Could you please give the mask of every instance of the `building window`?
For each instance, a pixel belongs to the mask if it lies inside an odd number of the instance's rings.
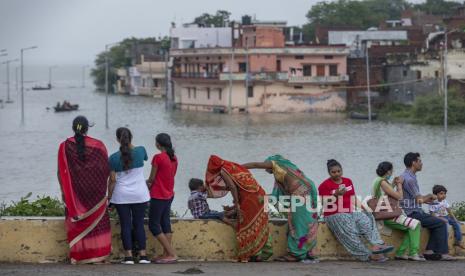
[[[196,99],[196,87],[193,87],[193,98]]]
[[[435,77],[438,78],[439,78],[439,71],[436,70],[435,73]]]
[[[333,59],[333,56],[331,55],[326,55],[325,54],[324,59]]]
[[[218,92],[219,100],[222,100],[222,89],[220,88],[219,87]]]
[[[337,76],[338,74],[337,65],[333,64],[331,65],[329,65],[329,75],[332,76]]]
[[[317,76],[325,76],[325,65],[317,65]]]
[[[210,99],[210,88],[208,88],[206,89],[207,93],[207,99]]]
[[[153,85],[154,87],[158,87],[159,83],[158,84],[158,79],[153,79]]]
[[[281,72],[281,60],[277,60],[276,62],[277,72]]]
[[[313,66],[309,65],[303,65],[303,76],[310,76],[312,75],[311,68]]]
[[[403,77],[407,77],[408,72],[407,71],[405,68],[403,71]]]
[[[419,81],[422,77],[421,71],[417,71],[417,78]]]
[[[295,59],[301,60],[304,59],[304,56],[302,55],[297,55],[296,54]]]
[[[246,72],[246,64],[245,62],[241,62],[240,64],[239,62],[239,72],[243,73]]]
[[[294,86],[294,89],[303,89],[303,86]]]
[[[145,78],[143,78],[142,81],[142,87],[145,87]]]
[[[254,97],[254,93],[253,86],[249,86],[248,89],[248,96],[249,98],[253,98]]]
[[[191,96],[191,91],[190,87],[187,88],[188,93],[188,97],[190,100]]]

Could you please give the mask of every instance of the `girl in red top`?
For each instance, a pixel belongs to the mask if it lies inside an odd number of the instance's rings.
[[[153,259],[154,263],[173,263],[177,261],[177,257],[171,243],[172,235],[170,216],[171,205],[174,197],[174,179],[176,174],[178,163],[177,158],[173,149],[170,136],[165,133],[161,133],[156,136],[156,147],[161,153],[155,155],[152,160],[152,167],[149,179],[147,180],[147,184],[150,190],[150,196],[151,196],[149,212],[149,228],[152,233],[160,243],[164,250],[163,255]]]
[[[381,238],[376,226],[374,218],[371,214],[355,210],[355,203],[359,202],[355,195],[354,187],[350,179],[342,177],[342,167],[338,161],[332,159],[327,162],[327,166],[330,177],[320,184],[318,189],[323,203],[325,221],[330,229],[339,241],[346,249],[350,253],[355,257],[363,261],[371,260],[376,261],[383,261],[388,260],[382,254],[393,250],[393,246],[386,246]],[[372,244],[372,248],[368,249],[360,237],[364,237],[368,242]]]

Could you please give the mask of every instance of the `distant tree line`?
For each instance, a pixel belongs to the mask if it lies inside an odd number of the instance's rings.
[[[159,44],[161,50],[169,50],[170,46],[170,40],[168,37],[160,38],[151,37],[145,38],[138,38],[132,37],[125,39],[118,44],[110,48],[108,53],[109,69],[109,81],[110,91],[117,80],[116,69],[131,66],[131,57],[130,52],[134,44]],[[91,75],[94,79],[94,83],[99,90],[105,89],[105,52],[103,51],[97,55],[94,62],[96,66],[91,70]]]

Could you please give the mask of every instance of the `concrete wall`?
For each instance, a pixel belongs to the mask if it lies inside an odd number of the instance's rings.
[[[400,66],[390,66],[386,68],[386,81],[389,83],[400,83],[398,84],[394,84],[389,87],[389,101],[406,104],[413,104],[416,97],[421,96],[437,94],[438,90],[439,80],[428,76],[419,76],[422,78],[418,80],[418,72],[413,70],[407,66],[402,65]]]
[[[177,49],[181,49],[185,48],[183,42],[188,41],[195,41],[195,48],[223,47],[232,47],[232,30],[230,27],[214,28],[202,28],[195,26],[190,26],[188,27],[178,27],[170,29],[170,35],[172,42],[172,47],[178,46]],[[173,43],[173,40],[175,40],[180,44]]]
[[[68,254],[68,246],[62,218],[11,218],[1,217],[0,222],[0,262],[30,262],[37,263],[66,261]],[[173,232],[173,244],[180,258],[186,260],[215,261],[235,259],[235,236],[232,228],[220,222],[208,220],[173,219],[172,224]],[[325,224],[320,224],[318,232],[318,245],[317,252],[321,259],[346,259],[350,258],[346,251],[336,240]],[[287,228],[286,221],[276,220],[270,223],[273,242],[274,257],[286,254],[286,232]],[[112,259],[117,259],[124,255],[120,238],[120,227],[118,221],[112,221]],[[147,249],[150,256],[161,253],[161,248],[147,229]],[[401,233],[394,231],[391,236],[381,235],[388,244],[399,246],[402,238]],[[424,249],[428,236],[427,231],[422,230],[422,249]],[[453,240],[453,234],[450,230],[449,243],[452,255],[456,252],[452,246]],[[465,227],[461,227],[465,232]]]
[[[284,82],[262,83],[264,82],[253,82],[253,97],[248,97],[249,112],[253,113],[270,112],[299,112],[322,111],[329,112],[346,110],[346,95],[345,91],[337,91],[327,92],[332,88],[322,88],[318,85],[300,84],[288,84]],[[212,111],[212,107],[228,107],[229,99],[229,81],[219,82],[214,81],[199,83],[201,82],[176,81],[175,85],[176,93],[176,97],[175,101],[180,109],[200,111]],[[246,93],[244,82],[234,82],[232,89],[232,106],[237,112],[239,108],[244,108],[246,101],[245,97]],[[210,88],[210,99],[207,98],[207,88]],[[222,96],[220,100],[218,92],[220,88],[222,92]],[[194,96],[193,87],[196,87],[195,98]],[[189,98],[188,88],[190,88],[190,93],[191,97]]]

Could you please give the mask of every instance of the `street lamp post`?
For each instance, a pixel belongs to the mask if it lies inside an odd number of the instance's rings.
[[[228,110],[229,114],[232,114],[232,94],[233,76],[233,72],[234,58],[235,52],[234,45],[232,45],[231,58],[229,72],[229,93],[228,106]]]
[[[23,52],[28,50],[35,49],[38,47],[36,46],[30,46],[32,47],[23,48],[22,47],[20,51],[21,57],[21,69],[20,73],[21,83],[21,125],[24,125],[25,123],[24,110],[24,79]]]
[[[366,70],[367,78],[366,76],[367,86],[367,92],[368,110],[368,119],[370,123],[372,121],[371,104],[371,98],[370,83],[370,79],[369,60],[369,55],[368,46],[368,42],[367,40],[365,44],[366,52]]]
[[[84,65],[83,67],[82,65],[82,88],[85,88],[85,72],[86,68],[90,67],[88,65]]]
[[[56,68],[58,66],[50,66],[49,69],[49,87],[52,88],[52,69]]]
[[[10,78],[9,69],[9,65],[11,62],[15,62],[19,60],[17,59],[13,59],[15,60],[8,60],[2,63],[2,64],[6,64],[6,68],[7,86],[7,98],[6,103],[13,103],[13,102],[10,98]]]
[[[105,125],[106,129],[109,129],[109,120],[108,107],[109,87],[109,82],[108,78],[109,74],[109,63],[108,50],[110,46],[113,46],[119,44],[119,42],[115,43],[113,43],[107,44],[105,46]]]
[[[248,40],[247,37],[245,41],[246,47],[246,81],[245,79],[246,92],[245,96],[246,98],[246,102],[245,112],[248,113],[249,109],[248,103],[249,91],[249,53],[248,44]]]
[[[19,67],[15,67],[15,91],[18,92],[18,71]]]
[[[443,74],[444,74],[443,78],[444,96],[444,144],[446,147],[448,143],[447,139],[448,133],[448,96],[447,81],[448,83],[447,76],[447,58],[448,40],[447,36],[448,34],[449,33],[445,32],[445,38],[444,53],[443,51],[444,56],[443,59],[444,63],[444,67]]]

